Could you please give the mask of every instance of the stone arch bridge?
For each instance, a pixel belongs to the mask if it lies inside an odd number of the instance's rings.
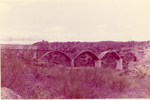
[[[86,65],[96,67],[101,67],[101,63],[104,56],[109,53],[113,55],[116,60],[117,63],[116,68],[117,69],[123,69],[122,63],[122,59],[117,52],[112,50],[110,51],[105,51],[101,53],[98,55],[93,52],[89,50],[84,50],[80,52],[74,57],[71,57],[69,56],[65,53],[61,51],[49,51],[44,54],[44,55],[39,58],[39,59],[49,63],[53,63],[60,64],[56,62],[58,61],[59,63],[59,61],[62,62],[62,65],[69,67],[69,66],[74,67],[78,67],[79,65],[83,66]]]
[[[84,50],[74,55],[73,53],[69,53],[69,54],[65,52],[65,53],[61,51],[57,51],[43,50],[39,50],[38,51],[37,46],[29,45],[13,45],[1,44],[1,52],[8,50],[6,49],[11,49],[11,51],[18,55],[21,54],[27,54],[24,52],[28,51],[32,52],[30,53],[33,57],[34,58],[38,59],[43,60],[51,65],[56,64],[60,64],[60,61],[63,65],[68,66],[76,67],[79,66],[85,66],[85,65],[89,66],[98,67],[102,67],[102,60],[105,56],[106,55],[110,53],[111,54],[112,54],[115,59],[117,64],[116,65],[116,69],[123,69],[122,59],[123,59],[117,52],[117,51],[112,50],[108,51],[104,51],[98,54],[95,53],[89,50]],[[138,57],[138,55],[143,55],[143,50],[142,52],[137,50],[132,50],[133,52],[131,53],[135,54],[136,57]],[[75,56],[72,56],[73,55]]]

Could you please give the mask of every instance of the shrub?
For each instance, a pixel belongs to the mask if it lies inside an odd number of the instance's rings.
[[[107,68],[106,69],[102,69],[89,67],[83,68],[84,67],[79,67],[75,69],[69,69],[71,70],[67,73],[69,74],[64,75],[64,82],[65,84],[64,89],[63,91],[65,92],[64,95],[67,95],[67,98],[93,98],[94,95],[96,99],[97,98],[101,98],[108,95],[107,93],[102,93],[104,91],[100,91],[99,90],[100,94],[96,94],[95,91],[96,93],[95,88],[93,91],[94,86],[98,87],[109,88],[113,89],[113,91],[116,90],[117,92],[121,92],[126,89],[128,89],[130,84],[129,85],[128,79],[124,76],[119,76],[118,73],[120,73],[115,71],[115,70]],[[89,87],[85,84],[90,84],[90,87]],[[91,94],[93,95],[88,95]]]
[[[146,76],[150,74],[150,70],[146,67],[142,66],[138,65],[140,66],[136,66],[131,69],[132,73],[131,76],[134,76],[141,79],[141,78],[145,78]]]
[[[130,85],[128,81],[126,80],[129,78],[122,76],[117,76],[112,80],[112,84],[110,86],[111,88],[120,92],[121,92],[125,89],[128,89]]]

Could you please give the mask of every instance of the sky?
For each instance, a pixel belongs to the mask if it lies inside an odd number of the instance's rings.
[[[29,44],[41,41],[43,40],[51,42],[61,42],[74,41],[87,42],[110,41],[150,41],[150,0],[42,0],[44,1],[36,0],[0,0],[0,40],[2,44]]]

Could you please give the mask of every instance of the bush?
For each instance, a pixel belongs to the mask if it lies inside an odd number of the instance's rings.
[[[145,78],[146,76],[150,74],[150,70],[146,67],[142,66],[138,65],[140,66],[136,66],[131,69],[132,73],[131,76],[134,76],[141,79],[141,78]]]

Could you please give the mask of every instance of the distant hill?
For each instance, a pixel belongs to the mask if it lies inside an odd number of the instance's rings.
[[[44,49],[48,50],[46,49],[52,50],[56,50],[71,51],[76,49],[85,50],[89,50],[96,51],[93,49],[98,49],[99,51],[112,50],[120,50],[122,48],[127,48],[125,47],[131,48],[138,44],[138,42],[131,41],[127,42],[119,42],[109,41],[93,42],[50,42],[46,41],[42,40],[44,41],[34,43],[33,45],[39,46],[38,47],[38,49],[43,49],[44,51]]]
[[[34,43],[33,45],[37,46],[37,49],[44,50],[48,50],[49,48],[49,42],[47,41],[42,40],[44,41]]]

